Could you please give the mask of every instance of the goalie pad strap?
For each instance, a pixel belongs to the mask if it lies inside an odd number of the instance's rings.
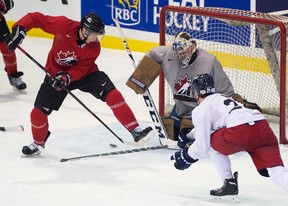
[[[138,94],[142,94],[146,92],[146,91],[153,82],[156,79],[160,72],[161,65],[156,62],[150,58],[146,56],[144,56],[144,57],[140,63],[130,77],[126,83],[126,85],[132,89]]]

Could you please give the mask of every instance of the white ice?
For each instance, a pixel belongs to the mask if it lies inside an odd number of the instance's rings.
[[[18,66],[25,74],[23,78],[28,86],[25,94],[13,90],[9,83],[1,60],[0,83],[0,126],[23,125],[25,132],[0,132],[0,205],[27,206],[35,205],[48,206],[65,205],[73,206],[83,205],[120,206],[160,206],[223,205],[223,203],[217,203],[209,201],[209,190],[223,185],[209,159],[200,160],[185,171],[176,170],[170,160],[173,150],[158,150],[114,156],[98,157],[63,163],[57,162],[42,155],[36,158],[21,158],[21,150],[23,146],[32,143],[32,138],[30,128],[30,112],[33,107],[33,103],[45,73],[33,62],[17,49]],[[47,151],[62,158],[128,149],[132,147],[125,146],[78,103],[69,95],[59,111],[52,113],[49,117],[50,129],[52,133],[46,145]],[[288,193],[274,183],[268,178],[261,177],[257,172],[249,156],[245,153],[240,153],[231,156],[233,171],[239,171],[240,206],[282,206],[288,204]],[[142,97],[136,94],[124,84],[133,71],[133,67],[125,50],[102,49],[100,56],[97,60],[99,67],[108,74],[123,95],[135,114],[141,125],[152,125]],[[118,122],[106,104],[86,94],[77,90],[73,93],[82,101],[118,135],[125,140],[132,140],[131,136]],[[46,61],[46,57],[51,45],[51,40],[27,37],[22,44],[23,48],[43,66]],[[156,104],[158,104],[158,94],[157,85],[155,81],[150,90]],[[280,145],[281,152],[284,162],[288,163],[288,146]],[[155,137],[144,146],[153,146],[158,145],[158,139]],[[133,52],[134,58],[138,61],[144,54]],[[110,148],[109,143],[117,144],[119,148]],[[274,130],[278,131],[277,125],[271,125]]]

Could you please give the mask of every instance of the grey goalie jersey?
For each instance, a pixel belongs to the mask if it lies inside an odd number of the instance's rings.
[[[172,47],[168,46],[161,46],[151,49],[146,55],[160,64],[162,67],[166,81],[168,82],[171,88],[175,102],[176,106],[176,111],[179,116],[185,118],[191,118],[191,112],[197,105],[196,101],[193,97],[192,79],[196,76],[201,74],[208,73],[213,77],[215,86],[216,92],[222,94],[223,96],[230,97],[234,95],[234,89],[228,77],[224,71],[221,65],[215,57],[204,49],[198,48],[198,54],[196,59],[184,69],[180,65],[177,58],[173,52]]]

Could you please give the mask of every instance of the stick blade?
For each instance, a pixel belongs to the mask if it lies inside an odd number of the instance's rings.
[[[22,125],[18,125],[16,126],[12,126],[0,127],[0,131],[7,132],[23,132],[24,131],[24,127]]]

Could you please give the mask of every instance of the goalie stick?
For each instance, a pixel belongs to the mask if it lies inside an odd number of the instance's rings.
[[[19,132],[24,131],[24,127],[22,125],[18,125],[16,126],[12,126],[0,127],[0,131],[7,132]]]
[[[150,147],[145,147],[132,149],[116,151],[112,152],[101,153],[89,155],[78,156],[67,158],[62,158],[56,157],[56,156],[51,154],[43,148],[42,147],[38,147],[39,149],[43,154],[45,156],[54,160],[61,162],[73,161],[88,158],[96,157],[109,156],[121,155],[125,154],[136,153],[140,152],[156,150],[163,149],[167,148],[167,146],[152,146]]]
[[[162,146],[165,145],[166,145],[171,149],[176,149],[177,147],[175,148],[176,143],[170,139],[169,138],[166,131],[160,116],[155,105],[151,95],[149,91],[149,89],[147,89],[147,91],[143,94],[143,98],[149,112],[151,118],[158,133],[159,141]],[[120,26],[118,19],[113,19],[119,32],[122,39],[122,41],[127,52],[132,62],[134,69],[136,69],[136,65],[131,51],[129,47],[125,37]]]

